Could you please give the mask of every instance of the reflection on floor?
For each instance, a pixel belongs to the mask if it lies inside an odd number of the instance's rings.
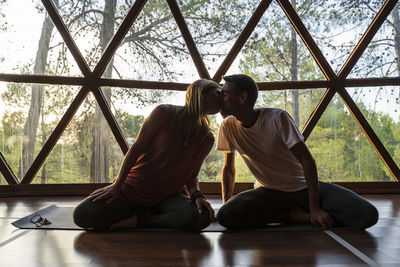
[[[81,231],[43,230],[20,230],[11,225],[12,221],[53,204],[61,206],[75,206],[82,197],[54,197],[6,198],[0,199],[0,266],[197,266],[292,266],[296,265],[309,266],[400,266],[400,195],[364,195],[379,209],[380,217],[378,224],[364,231],[344,230],[335,230],[331,232],[302,230],[257,232],[208,232],[199,234],[175,231],[139,231],[111,233],[93,233]],[[222,202],[217,199],[212,199],[213,206],[218,209]]]

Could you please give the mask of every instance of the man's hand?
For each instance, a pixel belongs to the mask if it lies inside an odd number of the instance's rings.
[[[326,212],[323,210],[319,208],[315,209],[310,211],[311,220],[311,223],[317,225],[321,225],[322,228],[325,229],[331,228],[333,224],[333,220],[331,216]]]
[[[114,184],[111,184],[102,188],[96,190],[89,195],[89,198],[92,199],[93,202],[95,202],[103,200],[107,200],[107,202],[108,204],[115,200],[119,195],[121,191],[119,186],[118,186],[113,183]]]
[[[205,199],[203,197],[199,197],[197,198],[196,198],[195,202],[198,209],[199,213],[202,213],[202,209],[205,208],[209,211],[210,215],[211,222],[215,220],[215,216],[213,208],[212,208],[210,203]]]

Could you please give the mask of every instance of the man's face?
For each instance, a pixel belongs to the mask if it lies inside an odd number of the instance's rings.
[[[236,93],[233,84],[229,82],[226,82],[222,88],[223,104],[222,102],[221,110],[220,112],[223,117],[226,117],[230,115],[235,115],[236,111],[240,104],[239,102],[239,98]]]

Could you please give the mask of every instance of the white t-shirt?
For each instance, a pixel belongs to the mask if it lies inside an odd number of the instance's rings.
[[[304,138],[288,113],[283,110],[274,108],[265,108],[260,111],[259,116],[255,124],[251,128],[246,128],[240,125],[238,120],[233,116],[226,117],[220,126],[217,143],[217,150],[231,152],[238,151],[256,179],[263,186],[272,189],[281,191],[292,192],[306,188],[306,183],[302,166],[290,150],[294,145],[304,140]]]

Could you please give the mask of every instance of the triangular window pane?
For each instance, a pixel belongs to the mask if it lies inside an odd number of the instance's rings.
[[[132,144],[144,120],[156,106],[163,104],[184,105],[185,99],[185,91],[158,90],[144,89],[111,88],[108,94],[111,94],[111,109],[121,129],[130,146]],[[103,92],[109,89],[102,88]]]
[[[140,80],[163,81],[186,82],[190,83],[194,80],[198,79],[199,75],[191,58],[187,47],[180,31],[173,17],[166,1],[160,0],[153,0],[146,3],[143,9],[122,42],[104,74],[103,77],[107,77]],[[111,69],[110,64],[113,64]]]
[[[273,1],[240,52],[227,73],[227,75],[238,73],[244,73],[250,75],[256,80],[261,82],[274,81],[316,80],[325,78],[309,51],[290,23],[280,6]]]
[[[354,101],[363,114],[378,137],[398,166],[400,166],[400,112],[399,108],[400,86],[386,86],[384,87],[346,88]],[[388,170],[384,177],[380,178],[385,181],[387,180],[394,181]]]
[[[111,131],[92,94],[90,93],[86,99],[82,104],[60,138],[33,181],[33,183],[86,183],[109,182],[117,175],[123,159],[123,154]]]
[[[6,160],[17,176],[21,179],[30,167],[33,161],[56,126],[77,93],[79,87],[63,86],[54,86],[33,84],[0,83],[0,150],[3,154]],[[28,128],[33,129],[28,132]]]
[[[399,40],[396,40],[395,35],[395,25],[400,25],[399,16],[395,17],[392,13],[399,10],[395,8],[389,15],[368,46],[365,51],[351,71],[348,77],[351,78],[360,78],[383,77],[399,77],[400,75],[399,61],[400,49],[400,45]]]
[[[256,103],[256,107],[277,108],[283,109],[289,113],[296,123],[299,129],[303,130],[305,124],[318,104],[323,95],[326,89],[304,89],[282,90],[264,91],[260,91],[258,99]],[[295,102],[297,105],[292,104]],[[295,101],[293,100],[298,99]]]
[[[215,0],[207,1],[201,4],[194,5],[191,0],[180,1],[180,7],[192,36],[211,76],[216,72],[242,31],[259,4],[259,1],[247,1]]]
[[[321,181],[334,182],[365,182],[394,180],[390,176],[385,166],[356,122],[339,97],[336,94],[313,130],[306,143],[317,164],[319,178]]]
[[[129,11],[133,1],[116,1],[102,0],[100,1],[68,1],[58,8],[58,11],[62,17],[70,33],[87,63],[92,71],[97,64],[110,41]]]
[[[19,1],[7,1],[1,4],[1,11],[4,15],[0,20],[0,29],[4,27],[4,30],[0,30],[0,38],[2,41],[0,44],[0,73],[31,74],[73,76],[82,76],[82,74],[55,26],[40,2],[33,3],[31,0],[23,0]]]
[[[303,22],[326,58],[331,65],[333,70],[337,73],[341,68],[373,20],[377,13],[384,4],[384,0],[376,1],[304,1],[296,6],[302,7],[303,11],[299,12]]]

